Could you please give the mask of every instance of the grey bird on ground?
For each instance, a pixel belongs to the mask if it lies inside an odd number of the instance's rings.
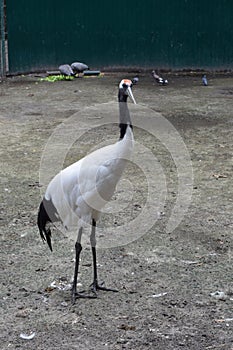
[[[139,78],[137,74],[132,80],[133,85],[135,85],[139,82]]]
[[[202,83],[205,87],[206,85],[207,87],[208,83],[206,75],[203,75],[202,79]]]
[[[164,79],[161,77],[153,70],[151,74],[152,74],[153,78],[157,81],[156,82],[162,85],[164,85],[168,84],[168,80],[166,79]]]
[[[89,68],[86,64],[79,62],[73,62],[71,65],[71,67],[74,72],[74,73],[79,75],[79,74],[84,72],[84,71],[89,69]]]
[[[73,70],[69,64],[64,64],[59,66],[59,70],[62,75],[68,76],[72,76],[74,75],[74,71]]]

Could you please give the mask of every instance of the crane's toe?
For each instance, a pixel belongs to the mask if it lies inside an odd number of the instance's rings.
[[[114,292],[118,292],[118,290],[110,288],[108,288],[104,286],[104,282],[103,282],[99,284],[97,280],[95,280],[90,286],[90,290],[96,295],[97,295],[97,291],[99,290],[106,291]]]
[[[73,293],[72,291],[71,296],[71,303],[74,304],[75,304],[76,299],[82,299],[80,298],[87,299],[96,299],[97,297],[98,296],[94,293],[95,294],[86,294],[85,291],[80,291],[82,292],[77,292]]]

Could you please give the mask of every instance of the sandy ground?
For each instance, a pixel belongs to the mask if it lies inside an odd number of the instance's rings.
[[[132,78],[131,74],[106,74],[101,78],[81,78],[68,82],[40,82],[38,77],[33,76],[9,78],[0,84],[1,170],[1,201],[0,214],[1,238],[1,349],[61,349],[94,349],[98,350],[123,349],[141,350],[148,349],[216,349],[233,350],[233,296],[232,275],[233,183],[232,179],[233,79],[230,75],[208,75],[209,86],[203,88],[199,74],[179,75],[168,75],[169,85],[164,87],[157,85],[148,74],[141,74],[138,85],[134,87],[134,94],[139,106],[131,106],[132,118],[140,124],[135,130],[135,139],[147,149],[137,152],[139,163],[133,162],[126,168],[124,185],[120,187],[112,201],[122,202],[122,210],[104,214],[99,225],[104,233],[105,226],[113,237],[116,228],[125,227],[142,213],[149,197],[149,205],[146,211],[149,215],[145,223],[141,218],[129,242],[115,239],[111,248],[103,248],[106,237],[102,232],[98,238],[98,262],[100,279],[105,281],[107,286],[117,288],[119,293],[99,292],[97,299],[77,300],[75,305],[71,306],[69,286],[73,276],[74,256],[74,241],[57,229],[53,229],[53,254],[41,241],[36,224],[37,210],[45,183],[41,183],[41,175],[46,176],[42,160],[52,152],[47,143],[53,134],[75,123],[73,135],[77,131],[77,139],[72,140],[65,146],[52,141],[54,161],[50,160],[51,169],[55,169],[63,148],[68,147],[62,165],[67,165],[81,158],[108,138],[118,140],[118,124],[102,125],[102,114],[115,116],[117,103],[117,83],[124,77]],[[81,289],[87,289],[92,279],[91,254],[88,239],[84,239],[79,284]],[[167,230],[167,226],[180,191],[188,190],[188,202],[182,194],[180,206],[183,212],[176,215],[182,219],[175,229]],[[147,115],[151,119],[161,117],[171,125],[170,137],[164,141],[164,134],[157,130],[156,122],[146,123]],[[179,142],[184,143],[183,151],[174,159],[174,150]],[[148,181],[144,172],[148,172],[152,182],[150,193]],[[22,339],[22,334],[32,335],[33,339]],[[190,156],[191,163],[186,160],[182,169],[185,154]],[[167,148],[167,144],[175,135],[174,143]],[[179,179],[185,186],[179,189]],[[193,173],[193,182],[190,173],[190,163]],[[140,122],[140,113],[145,116]],[[184,182],[183,172],[188,179]]]

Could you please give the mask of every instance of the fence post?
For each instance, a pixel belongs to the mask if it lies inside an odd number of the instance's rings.
[[[4,0],[0,0],[0,45],[1,43],[0,52],[0,73],[1,77],[5,77],[6,73],[6,61],[5,42],[5,25],[4,6]]]

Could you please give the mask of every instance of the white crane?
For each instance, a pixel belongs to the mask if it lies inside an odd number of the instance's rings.
[[[91,153],[80,160],[64,169],[53,178],[49,184],[39,208],[38,217],[38,227],[42,240],[47,242],[52,252],[51,233],[48,223],[60,220],[67,229],[75,223],[78,229],[78,233],[77,240],[75,244],[75,265],[74,278],[71,293],[71,299],[73,304],[77,298],[92,298],[97,296],[97,290],[116,291],[116,290],[107,288],[98,283],[96,256],[96,222],[99,218],[103,207],[111,198],[115,190],[117,184],[133,151],[134,141],[130,116],[127,104],[128,95],[136,103],[131,90],[132,84],[131,80],[125,79],[120,82],[118,95],[120,123],[120,139],[114,144],[106,146]],[[82,249],[81,242],[83,227],[86,222],[92,225],[90,240],[92,249],[93,263],[93,270],[94,274],[91,288],[94,294],[85,294],[77,292],[77,281],[78,275],[80,254]]]

